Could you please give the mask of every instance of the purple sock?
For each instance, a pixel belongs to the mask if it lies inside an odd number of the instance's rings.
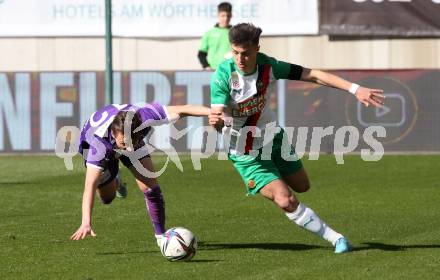
[[[161,190],[159,185],[157,185],[152,187],[144,193],[144,197],[146,202],[146,207],[154,228],[156,235],[165,233],[165,205]]]

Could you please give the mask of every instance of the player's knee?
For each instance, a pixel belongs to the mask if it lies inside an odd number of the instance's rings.
[[[279,208],[283,209],[287,209],[290,208],[292,201],[289,196],[283,196],[275,198],[275,202]]]
[[[113,197],[101,197],[101,200],[103,204],[109,204],[114,200],[115,196],[111,196]]]
[[[275,202],[278,206],[280,208],[287,212],[293,212],[298,207],[299,203],[299,202],[294,195],[289,195],[291,196],[286,196],[280,197],[275,199]]]

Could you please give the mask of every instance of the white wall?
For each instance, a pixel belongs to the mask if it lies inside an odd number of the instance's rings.
[[[440,68],[440,39],[412,39],[329,41],[328,36],[307,36],[305,37],[267,37],[261,39],[261,51],[279,59],[314,68],[329,69],[393,69],[416,68]],[[105,43],[103,38],[0,38],[0,71],[71,71],[104,70],[105,64]],[[114,70],[196,70],[200,69],[197,57],[199,39],[175,40],[162,40],[115,38],[114,43]]]

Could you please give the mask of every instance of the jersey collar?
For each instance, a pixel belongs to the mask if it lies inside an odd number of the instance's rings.
[[[255,69],[252,73],[248,74],[245,73],[239,69],[235,63],[235,60],[234,63],[236,70],[240,75],[245,76],[249,76],[253,75],[257,72],[258,68],[258,64],[257,63]]]

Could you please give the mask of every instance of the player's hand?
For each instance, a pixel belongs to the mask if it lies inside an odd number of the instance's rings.
[[[203,70],[208,71],[212,71],[213,69],[212,68],[208,66],[208,67],[203,68]]]
[[[72,240],[78,240],[83,239],[87,236],[89,235],[93,237],[97,236],[96,235],[92,229],[90,225],[81,225],[79,229],[69,238]]]
[[[223,117],[223,113],[212,110],[211,109],[209,116],[208,115],[209,120],[209,124],[213,127],[218,131],[221,131],[224,125]]]
[[[367,107],[371,104],[376,107],[381,107],[384,103],[385,96],[383,94],[383,90],[379,89],[372,89],[363,87],[359,87],[357,91],[356,90],[356,95],[357,99]]]

